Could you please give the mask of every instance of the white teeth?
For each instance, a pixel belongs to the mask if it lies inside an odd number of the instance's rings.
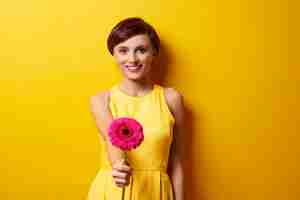
[[[133,66],[128,66],[126,67],[133,68],[137,68],[141,66],[142,65],[135,65]]]
[[[139,65],[129,66],[127,64],[126,68],[131,71],[135,71],[139,70],[142,66],[143,65]]]

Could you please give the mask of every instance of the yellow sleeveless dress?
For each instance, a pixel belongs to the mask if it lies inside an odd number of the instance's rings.
[[[170,150],[173,137],[173,127],[175,120],[168,107],[165,100],[163,87],[157,84],[153,84],[153,89],[145,95],[140,97],[130,96],[120,90],[119,85],[115,83],[110,90],[111,96],[110,107],[114,118],[121,117],[131,117],[136,119],[143,125],[144,135],[144,140],[140,146],[132,150],[127,152],[127,157],[132,170],[132,174],[129,185],[125,187],[125,200],[173,200],[173,190],[170,178],[167,173],[167,169]],[[111,167],[109,163],[104,145],[101,145],[101,166],[90,187],[87,197],[88,200],[121,200],[122,194],[122,188],[116,186],[111,173]]]

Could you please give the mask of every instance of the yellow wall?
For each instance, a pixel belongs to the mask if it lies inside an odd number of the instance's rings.
[[[187,174],[187,199],[220,200],[295,200],[300,198],[298,190],[300,186],[299,160],[299,113],[300,109],[299,96],[299,61],[297,57],[299,44],[298,11],[296,3],[281,0],[241,0],[217,1],[199,0],[182,1],[178,0],[126,1],[111,1],[89,0],[82,1],[36,0],[18,1],[1,1],[0,10],[0,84],[1,93],[0,186],[0,199],[19,200],[58,199],[67,200],[84,199],[99,166],[99,142],[97,132],[88,110],[88,97],[98,91],[109,87],[121,77],[105,47],[107,34],[115,23],[127,16],[141,16],[156,27],[164,44],[162,67],[168,68],[165,84],[172,85],[184,94],[189,112],[188,129],[186,133],[188,144],[186,160],[187,167],[191,168]]]

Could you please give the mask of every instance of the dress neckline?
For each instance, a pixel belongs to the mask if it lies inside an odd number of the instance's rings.
[[[153,86],[151,90],[142,96],[133,96],[128,94],[122,90],[120,89],[120,85],[118,84],[117,83],[116,88],[119,92],[120,93],[124,96],[131,99],[137,100],[147,98],[149,96],[151,96],[156,89],[157,85],[155,84],[153,84]]]

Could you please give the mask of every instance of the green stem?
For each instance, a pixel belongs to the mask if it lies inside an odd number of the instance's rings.
[[[125,198],[125,187],[126,186],[122,187],[122,200],[126,199]],[[125,150],[124,155],[124,162],[127,163],[127,155]]]
[[[123,187],[122,190],[122,200],[126,199],[125,198],[125,187]]]

